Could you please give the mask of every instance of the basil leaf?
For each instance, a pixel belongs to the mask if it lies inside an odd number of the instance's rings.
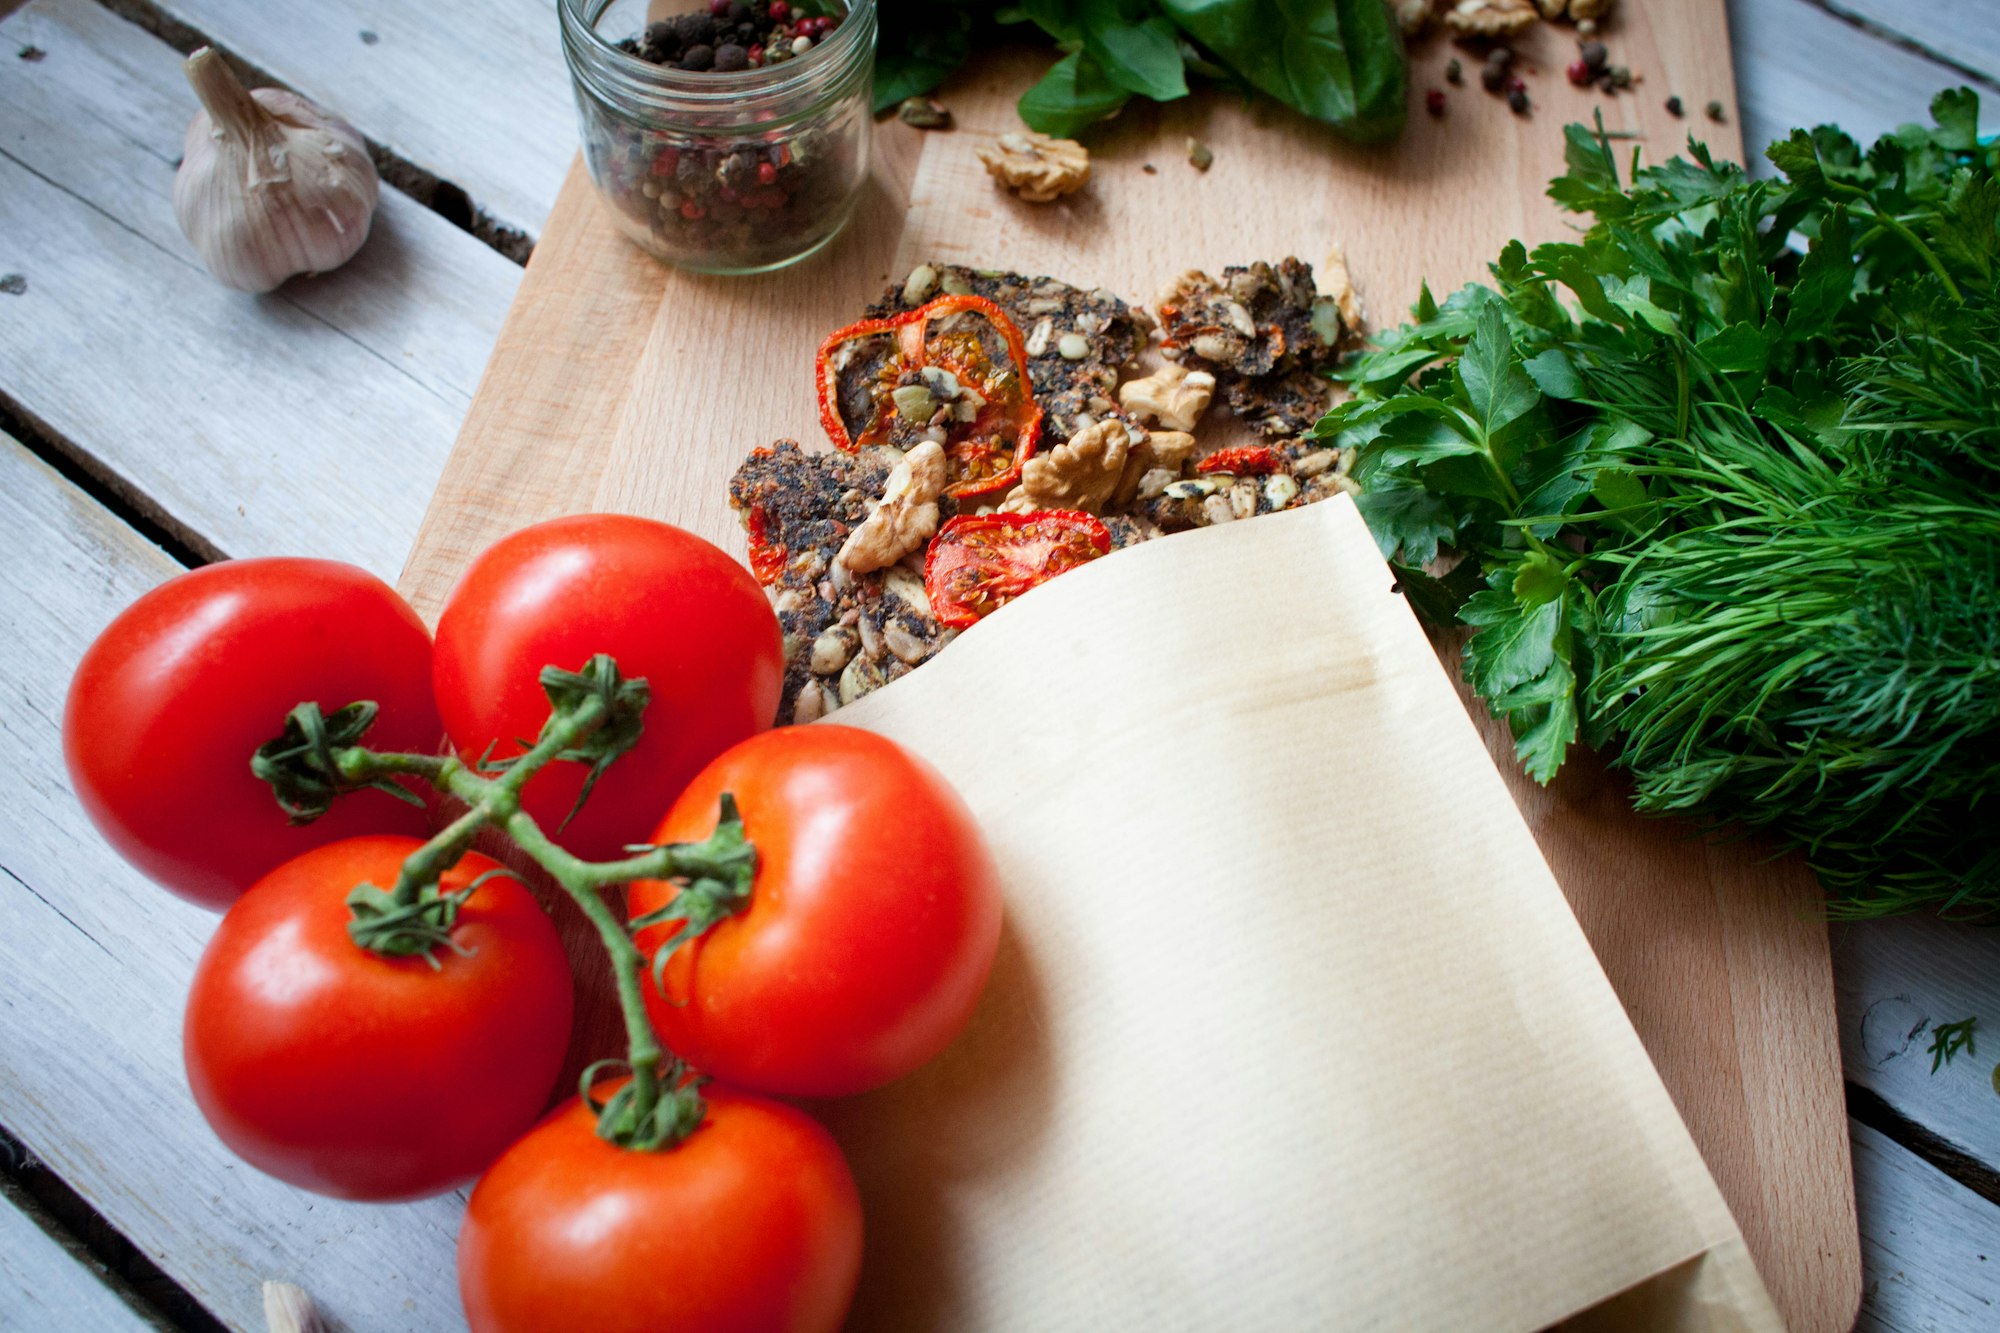
[[[1062,138],[1072,138],[1090,125],[1114,115],[1128,102],[1130,93],[1112,82],[1087,51],[1075,51],[1066,56],[1020,98],[1016,108],[1024,123],[1036,131]]]
[[[1127,18],[1123,12],[1130,7],[1115,0],[1088,0],[1081,7],[1084,50],[1100,65],[1110,81],[1130,92],[1164,102],[1186,96],[1188,90],[1175,27],[1157,13],[1138,22]]]
[[[1019,7],[1023,17],[1034,23],[1058,43],[1073,43],[1082,40],[1083,32],[1074,13],[1076,6],[1064,0],[1027,0]]]
[[[1382,0],[1159,0],[1160,7],[1180,28],[1260,90],[1304,114],[1332,124],[1358,142],[1379,142],[1399,135],[1406,119],[1406,74],[1401,35]]]
[[[879,113],[893,108],[906,98],[932,92],[969,57],[970,49],[971,13],[948,5],[917,6],[918,19],[905,5],[894,11],[903,20],[892,25],[889,14],[885,12],[875,63],[874,110]]]

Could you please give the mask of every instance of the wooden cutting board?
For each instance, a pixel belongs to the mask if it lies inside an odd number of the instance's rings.
[[[1091,136],[1094,181],[1081,195],[1033,207],[997,191],[973,156],[975,147],[1017,124],[1012,105],[1048,55],[1006,50],[989,55],[943,90],[958,128],[928,135],[891,120],[876,126],[873,175],[856,221],[831,249],[789,272],[750,279],[711,278],[664,269],[616,234],[578,165],[558,198],[402,577],[403,592],[431,619],[470,556],[511,529],[562,513],[611,509],[669,519],[742,554],[743,540],[726,504],[726,481],[747,449],[783,436],[821,445],[810,382],[816,342],[920,261],[938,259],[1056,276],[1146,301],[1181,271],[1296,255],[1316,265],[1339,243],[1377,326],[1395,322],[1427,277],[1437,293],[1478,277],[1506,239],[1553,240],[1572,224],[1542,194],[1562,165],[1562,125],[1598,111],[1654,160],[1678,151],[1690,129],[1740,161],[1723,0],[1642,6],[1628,0],[1605,34],[1613,56],[1643,79],[1637,95],[1611,99],[1569,87],[1561,72],[1575,52],[1568,32],[1542,26],[1518,46],[1534,109],[1524,118],[1478,88],[1478,59],[1435,39],[1415,56],[1410,129],[1396,145],[1360,149],[1271,104],[1208,94],[1163,108],[1141,102]],[[1681,826],[1634,817],[1619,782],[1582,756],[1546,792],[1520,778],[1503,731],[1487,721],[1489,740],[1531,826],[1735,1213],[1779,1306],[1797,1330],[1848,1329],[1859,1305],[1861,1275],[1827,940],[1811,876],[1795,861],[1769,862],[1747,846],[1707,847]],[[593,1056],[617,1049],[614,1020],[580,1030]],[[1214,166],[1200,174],[1185,159],[1190,135],[1213,148]],[[1422,94],[1433,87],[1448,94],[1442,118],[1425,114]],[[1448,86],[1442,68],[1454,54],[1465,63],[1464,85]],[[602,970],[591,943],[577,939],[584,969]],[[1682,121],[1663,109],[1670,93],[1693,111]],[[1701,114],[1712,99],[1726,110],[1720,123]]]

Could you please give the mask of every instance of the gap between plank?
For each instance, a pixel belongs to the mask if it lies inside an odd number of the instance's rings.
[[[502,224],[473,202],[462,187],[401,156],[364,134],[363,138],[383,182],[396,189],[518,265],[525,265],[534,248],[534,239],[519,229]],[[295,90],[184,22],[160,11],[150,0],[98,0],[104,8],[148,32],[186,56],[206,45],[217,50],[247,87]]]
[[[1895,46],[1936,64],[1971,82],[1993,91],[2000,91],[2000,75],[1973,67],[1950,55],[1847,8],[1836,0],[1803,0],[1805,2],[1873,39]]]
[[[193,568],[229,558],[226,552],[179,521],[84,450],[79,449],[5,392],[0,390],[0,434],[9,435],[68,482],[185,567]]]
[[[54,1173],[43,1166],[17,1138],[0,1126],[0,1207],[13,1206],[87,1269],[142,1320],[165,1333],[225,1333],[224,1325]]]
[[[1931,1130],[1908,1117],[1870,1089],[1849,1081],[1846,1085],[1847,1112],[1853,1119],[1889,1138],[1958,1183],[1996,1205],[2000,1205],[2000,1172]]]

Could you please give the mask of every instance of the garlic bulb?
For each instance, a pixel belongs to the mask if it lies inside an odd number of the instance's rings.
[[[174,188],[174,207],[179,224],[213,274],[228,286],[254,294],[269,291],[294,274],[326,272],[349,259],[366,239],[379,191],[377,174],[361,137],[353,128],[293,93],[270,89],[246,91],[216,51],[202,47],[185,62],[186,74],[203,106],[190,123]]]

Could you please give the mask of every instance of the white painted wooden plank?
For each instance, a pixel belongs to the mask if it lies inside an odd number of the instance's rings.
[[[1844,1066],[1850,1080],[1875,1092],[1899,1112],[2000,1172],[2000,1092],[1993,1079],[2000,1062],[2000,932],[1920,916],[1834,927],[1833,954]],[[1975,1055],[1960,1054],[1934,1075],[1931,1071],[1932,1028],[1969,1017],[1980,1019],[1974,1037]]]
[[[0,60],[0,270],[24,278],[25,291],[0,297],[0,389],[146,499],[218,549],[237,555],[291,551],[340,555],[392,578],[399,568],[520,275],[518,267],[393,190],[385,190],[374,235],[350,266],[259,299],[224,289],[200,267],[171,216],[171,170],[193,102],[171,48],[87,0],[41,0],[0,25],[0,39],[37,45],[48,53],[41,61]]]
[[[1798,127],[1834,122],[1865,144],[1901,123],[1928,120],[1928,105],[1938,90],[1965,82],[1955,71],[1867,34],[1806,0],[1729,0],[1730,25],[1746,150],[1759,174],[1772,174],[1761,153],[1764,145]],[[2000,125],[2000,98],[1987,97],[1987,123]],[[1892,4],[1919,7],[1910,0],[1890,0]]]
[[[462,1198],[387,1207],[345,1204],[296,1191],[237,1162],[208,1131],[186,1090],[180,1060],[180,1010],[188,979],[216,918],[149,885],[94,836],[63,777],[58,725],[69,672],[90,639],[115,613],[178,567],[6,437],[0,440],[0,747],[11,759],[0,767],[0,1121],[163,1269],[234,1328],[262,1330],[260,1281],[278,1276],[305,1286],[339,1327],[362,1333],[441,1333],[461,1327],[452,1258]]]
[[[22,164],[190,264],[198,262],[171,213],[171,184],[189,119],[198,106],[170,48],[90,0],[40,0],[7,24],[7,36],[36,45],[46,54],[37,62],[19,62],[0,83],[0,106],[18,114],[12,134],[0,142]],[[338,328],[427,387],[447,396],[470,396],[520,277],[520,268],[394,190],[383,190],[377,230],[351,264],[330,278],[289,283],[277,297]]]
[[[2000,82],[2000,0],[1824,0],[1829,10],[1854,16],[1883,31],[1901,36],[1948,60],[1985,76],[1990,81]]]
[[[150,1333],[160,1326],[136,1313],[102,1280],[4,1196],[0,1194],[0,1333]]]
[[[533,236],[539,232],[579,143],[573,102],[561,50],[555,0],[487,0],[479,5],[414,4],[404,0],[315,0],[309,4],[272,4],[267,0],[152,0],[156,6],[275,78],[331,108],[394,153],[459,186],[497,222]]]
[[[1866,1282],[1857,1330],[1885,1333],[1973,1333],[2000,1327],[2000,1207],[1969,1191],[1877,1131],[1850,1120]]]

